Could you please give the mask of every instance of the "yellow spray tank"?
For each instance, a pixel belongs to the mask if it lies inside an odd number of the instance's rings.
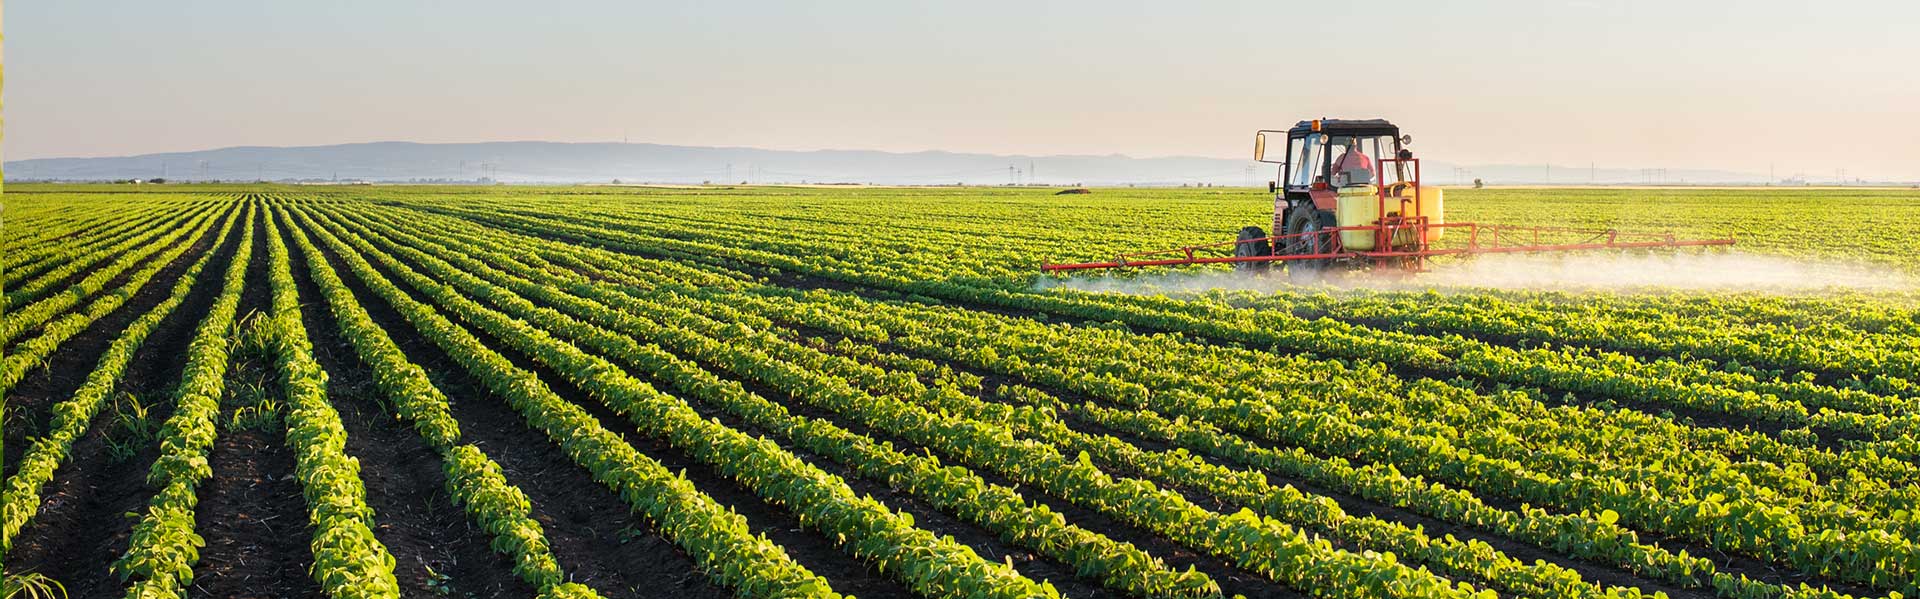
[[[1339,188],[1335,213],[1337,226],[1344,227],[1371,226],[1378,220],[1378,187],[1371,185],[1358,185]],[[1342,248],[1351,251],[1366,251],[1374,249],[1376,242],[1375,232],[1370,230],[1348,230],[1340,232]]]
[[[1404,209],[1408,217],[1426,216],[1430,225],[1444,224],[1444,191],[1436,186],[1419,186],[1417,195],[1413,185],[1404,183],[1388,185],[1385,210],[1390,215],[1397,215]],[[1380,214],[1379,190],[1374,185],[1344,187],[1339,190],[1336,211],[1336,221],[1339,226],[1370,226],[1378,223]],[[1341,231],[1342,246],[1347,250],[1362,251],[1374,251],[1376,244],[1375,232],[1368,230]],[[1413,230],[1403,230],[1396,233],[1393,245],[1399,247],[1414,245]],[[1426,241],[1430,243],[1440,240],[1444,228],[1426,228]]]

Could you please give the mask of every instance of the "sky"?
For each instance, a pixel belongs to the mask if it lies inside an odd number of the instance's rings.
[[[1739,2],[1558,0],[1530,2],[1000,0],[751,2],[743,1],[332,1],[328,2],[17,0],[6,6],[5,159],[109,156],[247,145],[293,146],[372,141],[619,141],[790,149],[940,150],[1008,154],[1109,154],[1243,158],[1250,154],[1252,132],[1310,118],[1389,118],[1414,137],[1418,155],[1455,164],[1551,164],[1557,167],[1706,168],[1827,180],[1837,176],[1920,181],[1920,1]]]

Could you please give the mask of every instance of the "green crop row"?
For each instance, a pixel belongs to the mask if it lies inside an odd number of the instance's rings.
[[[73,396],[52,406],[48,433],[32,440],[13,475],[6,479],[4,492],[0,498],[0,556],[10,549],[16,536],[41,507],[41,488],[51,480],[59,466],[67,460],[75,443],[88,429],[93,418],[110,398],[137,351],[159,324],[180,305],[199,282],[198,275],[210,261],[215,251],[210,251],[201,254],[174,285],[166,298],[126,326],[101,355],[93,369]],[[238,212],[230,212],[216,239],[225,238],[232,228]]]
[[[229,362],[230,337],[253,248],[255,208],[250,204],[242,218],[245,222],[219,292],[205,319],[198,324],[186,353],[186,363],[174,394],[174,409],[161,429],[159,456],[149,470],[147,481],[155,490],[128,540],[128,549],[113,563],[113,570],[131,584],[125,595],[135,598],[185,597],[193,578],[193,568],[205,540],[195,532],[197,493],[200,483],[213,475],[207,456],[214,443]]]
[[[594,417],[556,395],[532,373],[517,367],[462,328],[392,284],[353,249],[297,212],[295,219],[341,259],[364,284],[396,310],[426,338],[436,344],[489,389],[507,399],[526,420],[654,524],[655,530],[687,551],[717,583],[738,589],[744,595],[758,597],[838,597],[827,581],[792,561],[779,546],[748,531],[745,519],[694,488],[684,477],[676,476],[599,424]]]
[[[312,347],[302,320],[299,295],[293,280],[288,250],[273,218],[266,221],[270,307],[267,329],[274,356],[274,367],[288,403],[286,439],[294,454],[294,474],[303,489],[312,533],[312,575],[327,596],[337,598],[398,598],[400,591],[394,575],[395,559],[374,535],[374,512],[367,504],[358,461],[345,453],[346,431],[326,392],[327,374],[312,356]]]

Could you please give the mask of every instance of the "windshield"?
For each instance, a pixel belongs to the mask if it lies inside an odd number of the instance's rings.
[[[1326,145],[1326,136],[1320,133],[1312,133],[1296,142],[1295,152],[1290,162],[1291,178],[1287,185],[1294,187],[1303,187],[1311,184],[1316,176],[1323,174],[1324,163],[1323,158]]]
[[[1397,163],[1382,171],[1381,159],[1392,159],[1395,145],[1393,136],[1335,136],[1329,140],[1329,175],[1336,179],[1344,171],[1369,171],[1365,174],[1353,173],[1343,178],[1356,182],[1386,184],[1405,180],[1405,175]]]
[[[1316,132],[1291,141],[1289,170],[1287,185],[1293,188],[1307,187],[1318,181],[1325,181],[1332,185],[1355,185],[1366,184],[1383,185],[1410,180],[1410,175],[1400,163],[1389,163],[1383,170],[1382,159],[1393,160],[1395,152],[1395,137],[1386,135],[1370,136],[1338,135]],[[1350,169],[1365,172],[1337,176]]]

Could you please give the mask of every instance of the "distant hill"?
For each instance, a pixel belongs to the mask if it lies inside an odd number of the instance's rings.
[[[1241,185],[1270,178],[1249,174],[1250,161],[1190,157],[1134,158],[1123,156],[1012,156],[931,151],[908,153],[855,150],[796,151],[626,143],[500,142],[448,143],[377,142],[305,147],[240,147],[122,157],[33,159],[5,162],[6,173],[24,179],[99,180],[164,177],[182,180],[351,180],[384,181],[489,179],[510,182],[646,182],[681,183],[750,181],[755,183],[1000,184],[1019,182],[1090,185],[1211,183]]]
[[[382,142],[296,147],[239,147],[121,157],[32,159],[5,162],[5,171],[12,180],[105,180],[166,178],[178,180],[365,181],[384,182],[489,180],[522,183],[634,182],[956,184],[987,185],[1013,183],[1159,186],[1204,183],[1216,185],[1262,185],[1274,176],[1273,166],[1241,160],[1195,157],[1134,158],[1122,155],[997,155],[930,151],[903,153],[861,150],[797,151],[627,143],[526,142],[446,143]],[[1765,178],[1740,173],[1672,169],[1659,176],[1637,169],[1552,168],[1552,178],[1542,165],[1479,166],[1456,172],[1451,164],[1427,163],[1423,168],[1429,181],[1445,184],[1481,177],[1491,184],[1547,183],[1604,183],[1760,183]]]

